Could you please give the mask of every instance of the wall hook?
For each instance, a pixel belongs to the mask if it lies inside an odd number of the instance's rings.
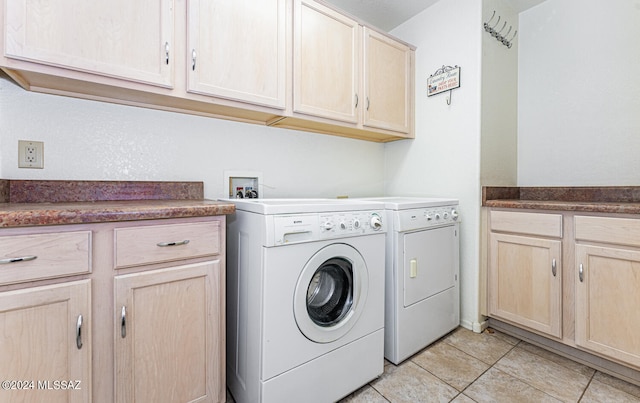
[[[489,29],[489,24],[493,19],[495,16],[496,12],[494,9],[492,16],[488,21],[484,23],[484,29],[488,31]]]
[[[492,35],[492,36],[497,38],[501,32],[505,29],[507,23],[508,22],[504,21],[504,25],[503,26],[500,30],[500,31],[493,30]]]
[[[514,40],[517,34],[517,30],[515,30],[513,36],[508,40],[509,35],[513,28],[511,24],[506,34],[502,36],[502,33],[506,27],[507,21],[505,20],[502,27],[498,31],[496,28],[499,24],[501,20],[501,16],[499,16],[496,22],[493,26],[489,25],[496,15],[496,11],[494,9],[492,16],[488,21],[483,24],[485,31],[487,32],[498,41],[508,48],[511,48]]]
[[[499,35],[495,38],[499,41],[503,42],[504,45],[504,42],[508,36],[512,29],[512,26],[510,26],[508,32],[504,35],[505,36]]]

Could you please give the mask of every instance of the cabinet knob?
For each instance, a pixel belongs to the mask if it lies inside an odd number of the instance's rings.
[[[30,256],[17,257],[13,258],[8,258],[2,259],[0,260],[0,264],[6,264],[20,262],[24,262],[34,260],[38,257],[34,255],[30,255]]]
[[[124,338],[126,337],[126,307],[124,306],[122,306],[121,313],[121,337]]]
[[[83,316],[79,315],[77,320],[76,327],[76,345],[78,349],[81,349],[83,345],[82,340],[82,332]]]
[[[185,245],[189,243],[191,241],[187,240],[182,240],[184,241],[170,242],[163,242],[157,243],[158,248],[159,247],[163,247],[176,246]]]
[[[555,278],[557,274],[557,265],[555,257],[553,260],[552,258],[552,273]]]
[[[195,71],[196,67],[196,62],[197,54],[194,48],[192,51],[192,71]]]
[[[583,264],[579,264],[579,278],[580,282],[583,282],[584,280],[584,271]]]
[[[169,43],[167,42],[165,42],[165,61],[167,65],[169,64],[170,48]]]

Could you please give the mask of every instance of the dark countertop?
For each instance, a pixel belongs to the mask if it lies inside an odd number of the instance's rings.
[[[614,186],[610,187],[483,187],[482,198],[482,206],[503,208],[552,210],[606,213],[640,214],[640,186],[621,187]]]
[[[231,203],[203,199],[203,187],[201,182],[137,182],[93,181],[28,181],[0,180],[0,227],[14,227],[46,225],[96,223],[107,222],[208,216],[234,214],[235,206]]]

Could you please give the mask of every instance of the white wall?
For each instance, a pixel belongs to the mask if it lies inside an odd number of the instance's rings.
[[[481,160],[481,184],[489,186],[517,186],[517,116],[518,38],[513,39],[511,49],[505,46],[490,34],[482,30],[482,96],[481,107],[482,111]],[[496,30],[501,31],[510,40],[518,29],[518,15],[507,0],[483,0],[483,22],[489,21],[489,26],[496,26]]]
[[[572,0],[548,0],[538,6],[521,13],[519,41],[518,182],[519,186],[535,186],[638,185],[640,181],[640,86],[640,2],[636,0],[590,1]]]
[[[374,196],[384,192],[383,176],[384,145],[370,142],[194,116],[30,92],[24,90],[2,74],[0,80],[0,178],[15,179],[203,181],[206,198],[226,197],[223,184],[224,170],[255,171],[263,173],[264,194],[269,197],[299,197]],[[17,169],[18,139],[44,141],[44,169]]]
[[[416,138],[412,141],[393,142],[386,145],[385,162],[386,193],[390,195],[426,195],[456,198],[460,200],[461,224],[461,319],[464,326],[470,328],[477,326],[479,319],[478,297],[479,255],[479,208],[481,199],[480,176],[480,108],[482,21],[481,1],[473,0],[448,0],[439,2],[392,31],[394,35],[417,46],[416,57]],[[446,93],[426,97],[427,78],[443,65],[457,65],[461,67],[461,88],[453,90],[451,105],[446,104]]]

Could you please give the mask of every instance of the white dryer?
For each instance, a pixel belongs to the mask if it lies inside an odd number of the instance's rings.
[[[227,219],[227,384],[237,403],[335,402],[383,373],[384,361],[384,285],[385,235],[384,210],[380,204],[367,201],[266,199],[233,200],[237,211]]]
[[[457,327],[460,321],[459,250],[459,228],[458,201],[454,199],[399,197],[382,197],[367,199],[384,203],[388,228],[386,259],[385,292],[385,358],[394,364],[398,364],[424,348]]]

